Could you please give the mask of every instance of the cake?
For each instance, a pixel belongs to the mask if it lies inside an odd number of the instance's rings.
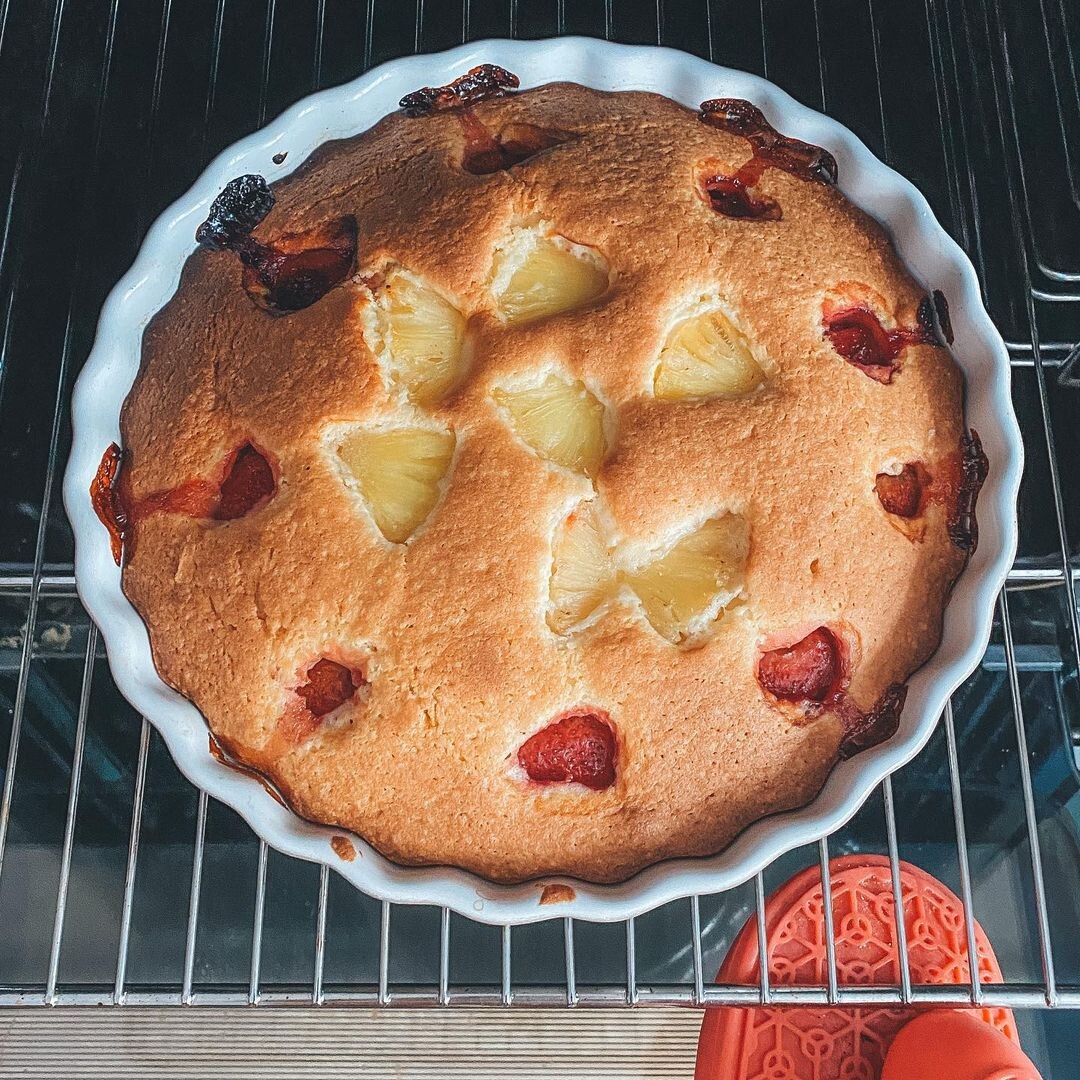
[[[715,99],[696,112],[658,95],[553,84],[517,93],[513,75],[485,64],[447,87],[423,88],[362,136],[325,144],[280,182],[238,176],[216,199],[173,296],[145,330],[140,370],[121,414],[122,449],[109,447],[92,494],[123,564],[123,590],[146,622],[159,675],[202,710],[214,738],[234,762],[265,775],[300,816],[355,832],[397,863],[454,865],[504,883],[557,873],[611,883],[667,857],[715,854],[756,818],[808,803],[837,761],[889,737],[897,728],[910,675],[936,650],[949,591],[976,542],[975,499],[987,466],[975,433],[964,429],[962,378],[946,347],[947,303],[912,280],[880,227],[839,193],[830,154],[776,132],[752,103]]]

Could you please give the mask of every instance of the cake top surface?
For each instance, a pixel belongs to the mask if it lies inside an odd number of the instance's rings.
[[[903,703],[903,683],[937,646],[944,602],[973,537],[960,374],[935,337],[931,309],[878,226],[841,196],[830,156],[777,134],[746,103],[712,102],[698,115],[661,96],[555,84],[520,93],[422,93],[362,136],[326,145],[272,190],[248,177],[218,203],[172,299],[146,330],[141,371],[124,409],[121,502],[128,526],[124,589],[147,622],[160,674],[197,704],[230,754],[270,775],[300,814],[352,829],[401,862],[453,863],[503,881],[556,872],[613,881],[665,856],[715,852],[757,816],[807,802],[837,758],[890,734]]]

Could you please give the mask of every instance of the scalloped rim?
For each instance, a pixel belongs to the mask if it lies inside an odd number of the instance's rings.
[[[312,95],[215,158],[188,192],[162,214],[150,229],[133,265],[110,294],[102,310],[95,343],[73,392],[74,439],[64,483],[64,502],[76,539],[75,571],[80,598],[104,636],[115,683],[127,699],[156,726],[187,779],[241,814],[258,835],[285,854],[328,865],[361,890],[383,901],[443,906],[482,922],[513,925],[567,916],[596,921],[621,921],[678,898],[732,889],[793,847],[812,843],[843,825],[883,779],[915,756],[929,738],[950,695],[977,666],[989,641],[996,598],[1014,558],[1017,540],[1016,504],[1024,451],[1011,400],[1009,357],[982,303],[978,281],[969,259],[938,223],[920,191],[880,161],[847,129],[757,76],[722,67],[674,50],[571,37],[535,42],[481,41],[436,54],[395,59],[344,85]],[[343,831],[307,822],[278,804],[258,782],[216,761],[209,753],[206,722],[194,705],[164,684],[154,668],[146,626],[123,594],[107,536],[93,512],[88,491],[106,445],[119,439],[119,412],[139,366],[142,334],[152,315],[172,296],[210,202],[229,179],[242,172],[260,172],[273,182],[292,172],[324,141],[356,135],[396,108],[400,96],[422,85],[440,85],[484,61],[501,65],[519,75],[523,89],[553,81],[573,81],[601,90],[650,90],[694,107],[719,95],[746,98],[758,105],[778,130],[830,149],[838,161],[841,191],[888,229],[902,258],[917,279],[948,296],[956,340],[952,350],[965,375],[967,424],[978,430],[992,467],[979,502],[980,548],[957,583],[945,613],[942,643],[932,658],[912,676],[900,729],[891,740],[836,765],[818,796],[806,807],[755,821],[717,856],[660,862],[619,885],[596,885],[565,878],[548,878],[513,886],[495,884],[457,868],[409,868],[392,863],[355,836],[356,860],[345,863],[331,848],[330,839]],[[540,907],[540,891],[554,881],[572,885],[574,900]],[[289,157],[281,167],[271,157],[284,149]]]

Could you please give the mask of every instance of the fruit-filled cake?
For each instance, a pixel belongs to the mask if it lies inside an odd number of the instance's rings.
[[[657,95],[554,84],[518,93],[513,74],[485,65],[446,87],[420,89],[364,135],[325,144],[287,178],[236,177],[215,200],[175,293],[145,331],[141,368],[122,412],[122,448],[109,447],[94,486],[95,505],[112,532],[126,594],[147,623],[159,674],[201,709],[217,742],[234,761],[266,775],[301,816],[352,830],[399,863],[457,865],[502,882],[558,872],[610,883],[664,858],[717,852],[752,820],[810,801],[837,760],[889,737],[897,727],[909,677],[937,647],[947,595],[976,541],[975,498],[987,466],[976,435],[963,427],[963,381],[947,349],[947,303],[911,279],[881,228],[836,190],[836,163],[827,152],[778,133],[752,102],[720,98],[694,111]]]

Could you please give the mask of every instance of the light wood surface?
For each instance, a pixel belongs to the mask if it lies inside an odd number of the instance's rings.
[[[701,1012],[675,1009],[570,1011],[527,1010],[384,1011],[322,1008],[264,1010],[151,1008],[65,1009],[12,1010],[0,1017],[0,1078],[67,1080],[263,1080],[304,1080],[317,1077],[392,1080],[563,1080],[677,1080],[691,1080]]]

